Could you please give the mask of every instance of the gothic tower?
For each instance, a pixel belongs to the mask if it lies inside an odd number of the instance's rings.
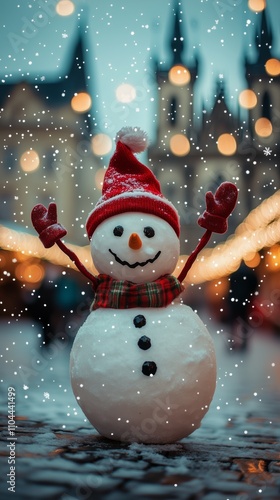
[[[248,130],[251,143],[250,148],[250,154],[254,164],[250,170],[250,184],[254,186],[254,194],[251,200],[251,205],[248,209],[253,208],[263,200],[273,194],[279,185],[280,177],[276,164],[272,160],[279,152],[280,110],[280,81],[279,60],[273,57],[273,35],[267,19],[266,8],[261,12],[260,26],[256,32],[255,41],[256,55],[255,59],[251,62],[247,59],[245,61],[245,74],[248,85],[248,89],[252,95],[253,101],[248,110]]]
[[[173,202],[179,212],[181,223],[181,253],[188,253],[193,249],[201,235],[201,229],[197,224],[198,215],[205,206],[205,194],[208,189],[214,191],[222,181],[231,180],[234,173],[238,168],[238,162],[231,159],[237,148],[235,134],[238,127],[238,120],[234,118],[227,107],[223,82],[218,82],[215,102],[211,111],[203,114],[203,122],[200,130],[194,120],[194,110],[193,106],[195,90],[195,83],[199,75],[199,65],[197,56],[193,66],[185,64],[183,55],[184,45],[186,41],[182,18],[182,13],[177,5],[173,10],[174,20],[173,31],[169,47],[171,48],[171,63],[169,67],[162,68],[160,64],[156,64],[156,78],[158,86],[158,125],[155,143],[149,147],[149,156],[152,168],[159,179],[165,196]]]
[[[48,205],[50,201],[57,200],[59,207],[65,208],[65,213],[61,217],[68,230],[69,239],[78,243],[85,243],[83,233],[75,227],[84,221],[85,213],[89,212],[91,207],[90,202],[96,195],[96,202],[100,192],[94,192],[94,173],[101,165],[99,159],[94,156],[91,150],[91,136],[96,122],[92,111],[91,98],[88,92],[88,77],[85,63],[86,57],[85,30],[82,26],[78,31],[72,42],[68,57],[69,61],[65,70],[61,68],[57,77],[44,76],[29,76],[27,81],[11,79],[0,85],[0,140],[2,146],[0,150],[0,170],[2,181],[0,189],[0,220],[11,221],[25,227],[30,227],[30,213],[33,206],[38,202]]]
[[[170,141],[171,137],[178,133],[185,133],[188,137],[192,131],[193,119],[193,91],[198,69],[198,61],[192,68],[183,63],[183,53],[185,46],[185,40],[182,31],[182,13],[177,5],[173,10],[173,31],[170,42],[171,56],[172,57],[171,64],[168,68],[164,68],[159,64],[157,64],[156,71],[156,75],[158,86],[158,129],[157,140],[159,148],[164,146],[167,152],[170,148]]]
[[[280,112],[280,86],[279,61],[272,56],[273,40],[273,36],[267,20],[266,8],[261,13],[261,23],[255,37],[255,44],[257,56],[253,62],[245,61],[245,74],[248,84],[248,88],[254,92],[256,96],[256,105],[250,109],[249,113],[250,131],[253,138],[256,137],[262,138],[267,146],[275,144],[275,132],[274,127],[278,125],[279,132]]]
[[[186,178],[190,174],[191,166],[186,173],[185,155],[189,152],[191,143],[195,134],[193,119],[193,100],[195,83],[198,73],[198,61],[196,57],[193,65],[187,65],[184,60],[185,40],[182,17],[180,6],[174,6],[172,13],[172,18],[170,22],[172,26],[171,38],[169,42],[170,57],[171,61],[169,67],[164,66],[157,61],[155,65],[155,72],[158,92],[157,97],[158,117],[156,138],[155,143],[149,147],[149,157],[154,171],[161,183],[164,194],[175,203],[180,214],[182,223],[188,223],[187,214],[185,208],[188,202],[188,192]]]

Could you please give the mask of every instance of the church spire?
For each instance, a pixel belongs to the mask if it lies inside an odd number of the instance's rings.
[[[174,17],[174,25],[172,37],[170,43],[171,48],[173,55],[173,60],[172,65],[178,64],[182,64],[182,55],[184,48],[184,38],[182,35],[181,27],[182,23],[180,7],[179,8],[180,3],[176,5],[175,6],[173,10],[175,12],[173,13]]]
[[[258,54],[258,64],[264,64],[271,56],[271,50],[273,38],[272,33],[268,25],[267,20],[266,9],[263,9],[261,16],[261,23],[259,31],[256,35],[255,42]]]

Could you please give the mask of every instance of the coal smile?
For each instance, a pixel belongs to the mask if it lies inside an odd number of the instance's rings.
[[[158,251],[154,258],[148,260],[144,262],[136,262],[133,264],[131,264],[126,261],[121,260],[117,255],[118,254],[114,253],[110,248],[109,251],[114,257],[116,261],[117,262],[124,266],[128,266],[128,267],[133,269],[139,266],[143,268],[146,264],[155,262],[156,259],[160,256],[161,252],[162,251]]]

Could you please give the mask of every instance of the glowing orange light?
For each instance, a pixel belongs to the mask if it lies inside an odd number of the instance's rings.
[[[169,81],[173,84],[179,86],[183,86],[190,82],[191,78],[191,76],[189,70],[185,67],[181,65],[176,65],[171,68],[168,74]]]
[[[74,3],[70,0],[59,0],[59,1],[56,6],[56,12],[61,16],[68,16],[72,14],[74,12],[75,8]]]
[[[18,265],[15,270],[15,274],[17,279],[22,282],[32,283],[36,283],[40,282],[43,278],[45,273],[43,266],[38,263],[29,264],[28,262],[23,262],[19,264]]]
[[[126,83],[122,83],[124,84],[119,85],[116,90],[116,96],[118,101],[124,103],[129,103],[133,101],[136,97],[136,89],[131,85]]]
[[[266,254],[266,256],[265,260],[266,266],[269,270],[270,271],[279,271],[280,267],[280,245],[275,245],[274,244]]]
[[[265,65],[265,69],[268,74],[272,76],[278,76],[280,73],[280,62],[279,60],[275,58],[272,58],[268,60]]]
[[[269,137],[272,133],[272,129],[273,131],[272,125],[269,119],[265,118],[262,117],[257,120],[255,124],[255,130],[257,134],[261,137]]]
[[[31,172],[35,170],[39,167],[40,163],[40,161],[38,153],[34,150],[28,150],[23,153],[20,158],[20,165],[23,171],[26,172]]]
[[[227,296],[229,285],[228,279],[223,278],[221,279],[212,281],[208,283],[206,288],[207,300],[211,301],[212,304],[220,302],[221,298]]]
[[[266,7],[266,0],[249,0],[248,2],[248,6],[251,10],[255,12],[259,12],[263,11]]]
[[[71,101],[71,106],[74,111],[78,113],[83,113],[89,110],[91,106],[92,102],[91,98],[89,94],[85,92],[81,92],[76,94],[75,94]]]
[[[227,133],[220,135],[217,142],[217,147],[220,153],[227,156],[233,155],[236,151],[237,147],[236,141],[234,137],[230,134]]]
[[[239,95],[239,103],[242,107],[247,109],[251,109],[255,107],[257,103],[257,97],[254,91],[253,91],[249,89],[244,89]]]
[[[252,252],[252,253],[247,255],[244,257],[244,261],[247,266],[248,267],[252,268],[256,268],[259,264],[261,260],[259,253]]]
[[[173,154],[177,156],[184,156],[188,154],[190,150],[190,143],[186,136],[182,134],[176,134],[170,138],[170,149]]]
[[[106,134],[100,133],[101,134],[96,134],[92,139],[92,150],[94,154],[98,156],[102,156],[107,154],[111,151],[112,147],[112,141],[110,137]]]

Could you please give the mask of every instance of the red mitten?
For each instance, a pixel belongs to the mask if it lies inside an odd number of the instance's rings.
[[[220,233],[226,232],[228,226],[227,223],[227,219],[233,210],[237,200],[238,192],[236,186],[229,182],[223,182],[216,191],[214,195],[210,191],[206,193],[206,209],[202,215],[198,218],[198,224],[202,227],[213,232]]]
[[[40,204],[36,205],[33,209],[31,213],[31,218],[33,225],[35,229],[38,233],[40,239],[45,247],[46,248],[50,248],[60,239],[68,233],[63,226],[57,222],[57,208],[55,203],[50,203],[48,210],[44,205]]]

